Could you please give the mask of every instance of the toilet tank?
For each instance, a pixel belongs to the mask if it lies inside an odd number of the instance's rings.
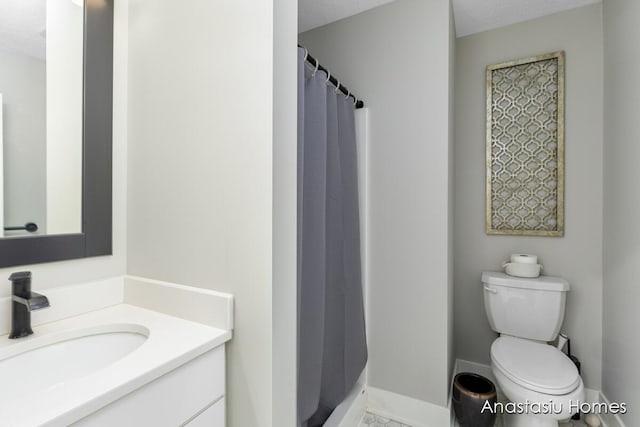
[[[547,342],[552,341],[557,337],[563,322],[565,309],[566,295],[570,288],[569,284],[565,279],[546,276],[541,276],[537,278],[521,278],[509,276],[500,272],[482,272],[482,279],[485,310],[492,329],[498,333],[528,339]]]

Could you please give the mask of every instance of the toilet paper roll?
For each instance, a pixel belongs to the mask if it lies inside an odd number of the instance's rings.
[[[535,278],[539,276],[542,266],[538,264],[514,263],[506,263],[504,266],[506,274],[512,276],[516,277],[531,278]]]
[[[510,258],[511,263],[533,264],[537,264],[538,262],[538,258],[536,255],[530,254],[512,254]]]

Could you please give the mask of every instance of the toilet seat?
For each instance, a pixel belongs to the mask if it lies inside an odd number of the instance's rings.
[[[576,367],[566,355],[551,345],[507,336],[501,336],[493,342],[491,349],[491,358],[494,366],[513,382],[528,389],[538,392],[551,395],[563,395],[573,391],[580,385],[580,377]]]

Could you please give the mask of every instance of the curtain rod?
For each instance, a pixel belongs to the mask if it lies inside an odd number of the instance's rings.
[[[305,49],[306,54],[305,61],[315,68],[316,66],[318,70],[324,71],[329,77],[329,82],[335,87],[342,93],[347,96],[353,98],[356,109],[360,109],[364,107],[364,102],[358,98],[353,94],[343,85],[339,81],[331,72],[324,67],[318,63],[317,59],[310,55],[307,49],[302,46],[298,44],[298,47]]]

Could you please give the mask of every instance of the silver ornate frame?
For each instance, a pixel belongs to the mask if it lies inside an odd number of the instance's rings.
[[[564,176],[565,59],[564,51],[547,54],[488,66],[486,76],[487,94],[486,109],[486,233],[498,235],[564,236]]]

